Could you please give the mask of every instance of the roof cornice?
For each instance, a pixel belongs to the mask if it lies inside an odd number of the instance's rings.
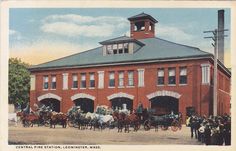
[[[182,57],[174,58],[156,59],[143,60],[131,61],[113,62],[106,63],[92,64],[78,65],[70,66],[66,66],[48,67],[38,67],[34,68],[34,67],[29,68],[30,71],[39,71],[46,70],[44,71],[52,70],[65,69],[83,68],[99,67],[106,66],[126,65],[133,64],[151,63],[160,62],[169,62],[178,61],[191,60],[208,59],[212,58],[212,55],[208,54],[210,55],[202,55],[196,56]]]

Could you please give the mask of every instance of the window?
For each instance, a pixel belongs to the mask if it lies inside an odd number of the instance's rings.
[[[112,45],[107,45],[107,54],[112,54],[113,48],[112,50]]]
[[[119,73],[119,87],[123,87],[124,85],[124,72],[122,71],[120,72]]]
[[[77,74],[73,74],[72,76],[73,80],[73,83],[72,88],[78,88],[78,75]]]
[[[99,89],[104,88],[104,71],[98,71],[98,88],[101,88]]]
[[[124,53],[128,53],[128,43],[124,43]]]
[[[202,84],[210,84],[210,65],[208,64],[203,64],[201,65],[202,69]]]
[[[113,54],[117,54],[117,44],[114,44],[113,47]]]
[[[52,76],[51,89],[56,89],[56,76],[54,75]]]
[[[30,90],[35,90],[35,75],[30,75]]]
[[[169,73],[168,83],[171,84],[176,84],[175,70],[175,68],[169,68],[168,74]]]
[[[81,81],[80,88],[86,88],[86,74],[85,73],[81,73]]]
[[[138,85],[139,87],[143,87],[144,85],[144,69],[138,69]]]
[[[49,76],[43,76],[43,89],[48,89],[49,88],[48,77]]]
[[[64,73],[62,74],[63,76],[63,90],[67,90],[68,88],[68,73]]]
[[[158,76],[157,79],[158,77],[157,85],[164,85],[164,69],[162,68],[160,69],[158,69]]]
[[[113,76],[115,76],[114,72],[110,72],[109,75],[109,87],[115,87],[115,77]]]
[[[129,44],[128,46],[128,43],[119,43],[121,44],[106,45],[106,50],[107,54],[118,54],[129,53],[128,48]]]
[[[134,75],[134,71],[128,71],[128,86],[134,86],[134,78],[133,80]]]
[[[179,84],[187,84],[187,68],[185,67],[181,67],[179,71],[180,73]]]
[[[119,54],[122,54],[123,52],[123,44],[118,44],[118,48]]]
[[[94,73],[90,73],[90,88],[94,88],[95,86],[95,82]]]
[[[137,22],[136,21],[134,30],[137,31],[141,31],[145,30],[145,22],[143,21],[139,21],[141,22]]]

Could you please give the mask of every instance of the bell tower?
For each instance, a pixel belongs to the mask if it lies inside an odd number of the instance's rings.
[[[155,23],[159,22],[156,19],[149,15],[144,13],[142,13],[137,15],[136,15],[129,18],[128,19],[130,22],[130,37],[136,39],[140,39],[151,38],[155,37]]]

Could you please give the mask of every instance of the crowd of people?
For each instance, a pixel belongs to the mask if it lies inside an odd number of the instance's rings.
[[[192,114],[191,116],[187,118],[186,125],[190,127],[191,134],[191,138],[195,138],[206,145],[231,145],[231,118],[229,115],[225,114],[222,116],[212,116],[206,117],[205,115],[203,116],[199,116],[196,114]]]

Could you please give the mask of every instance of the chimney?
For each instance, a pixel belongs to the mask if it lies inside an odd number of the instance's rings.
[[[224,65],[224,10],[218,10],[218,43],[217,41],[218,45],[218,57],[222,64],[223,63]]]

